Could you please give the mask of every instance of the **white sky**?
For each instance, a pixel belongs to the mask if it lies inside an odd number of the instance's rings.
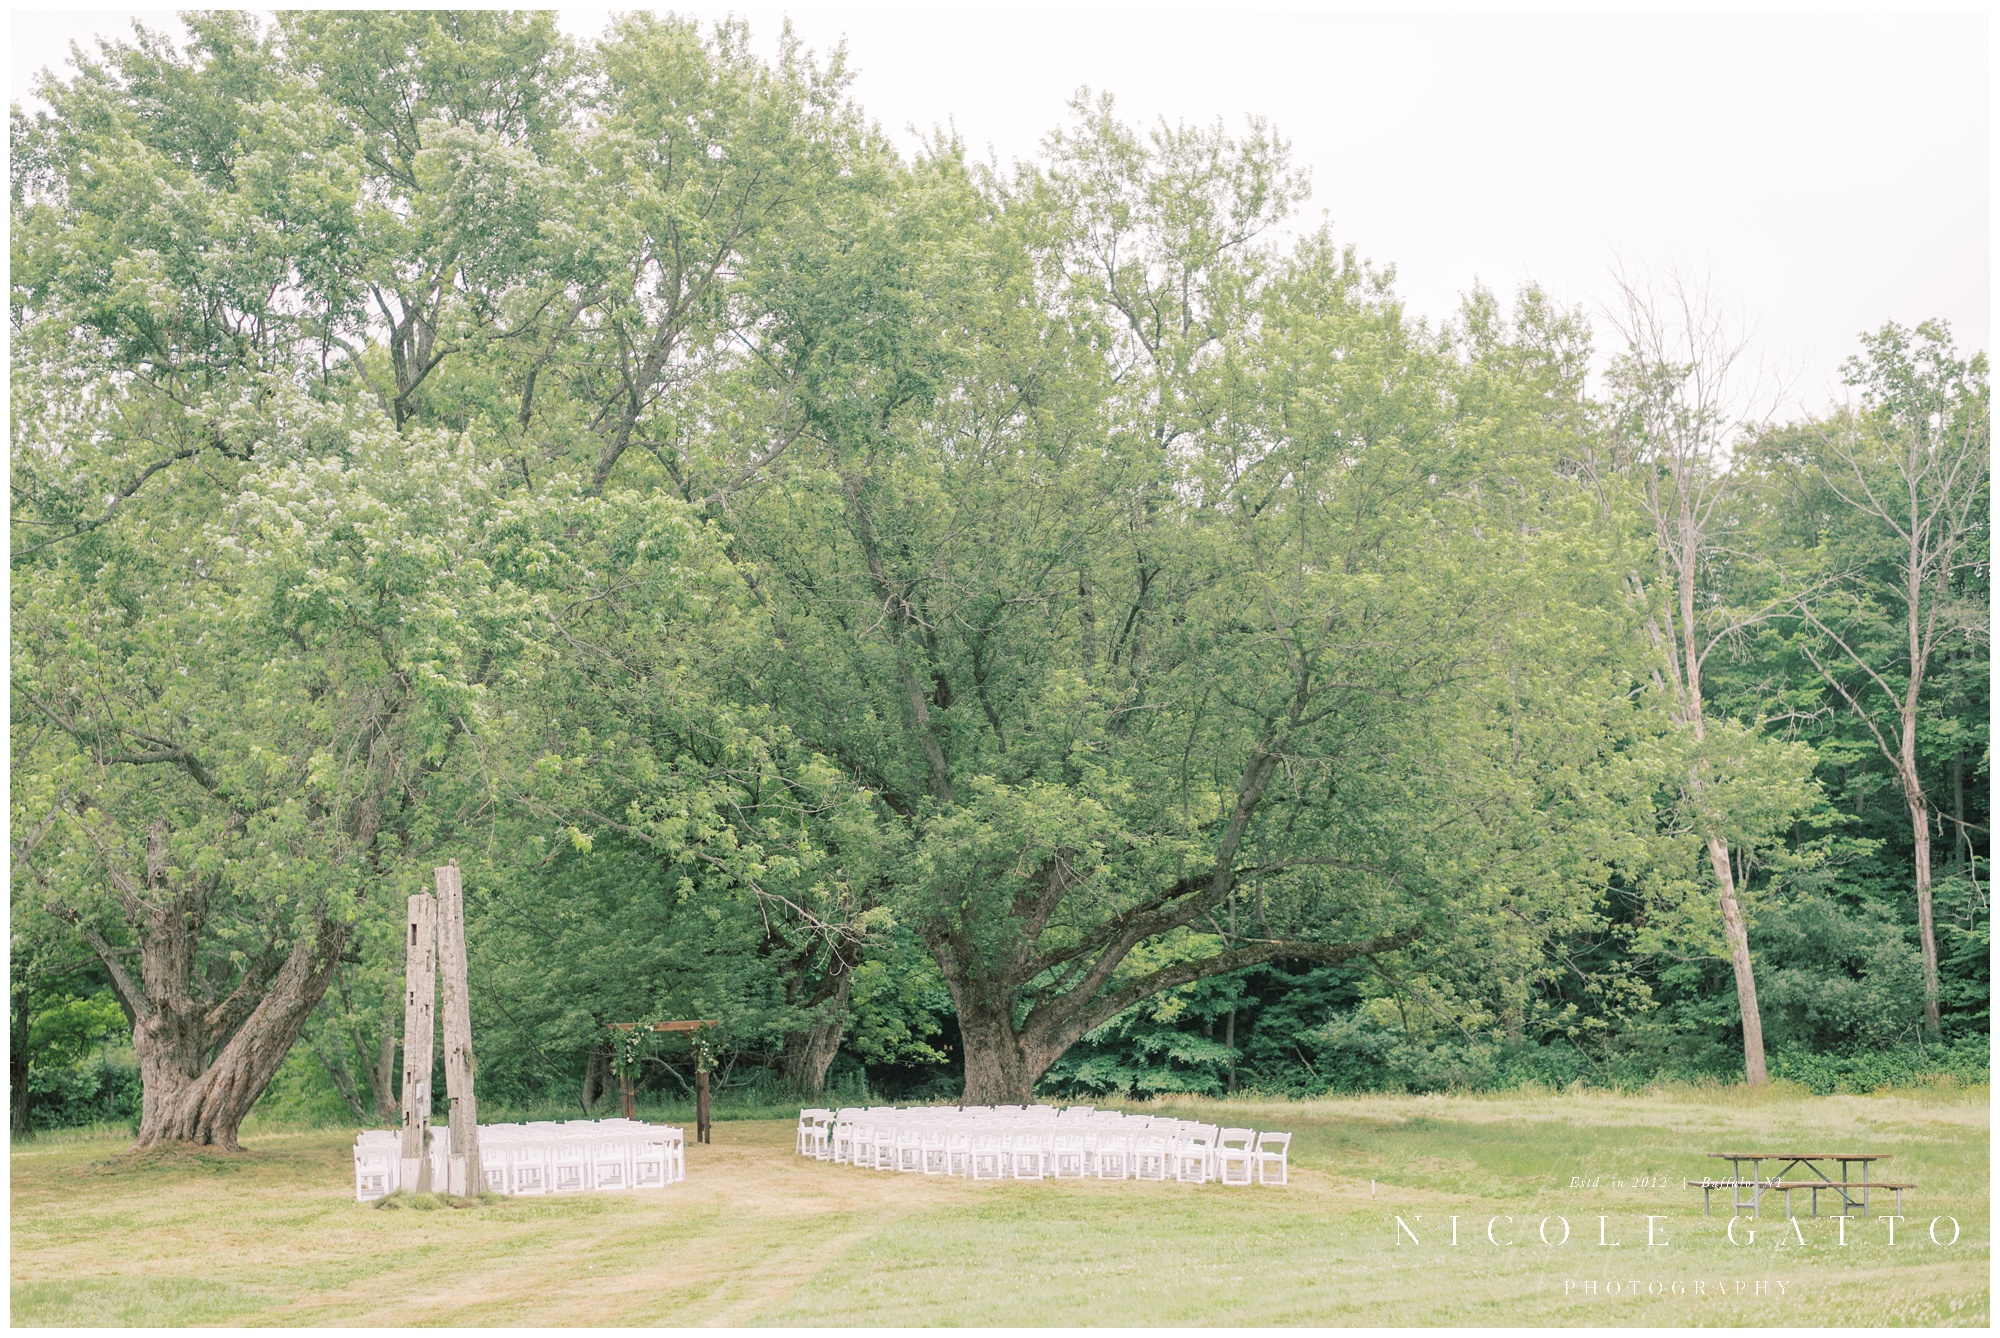
[[[1114,93],[1128,119],[1215,120],[1240,128],[1246,112],[1268,116],[1314,175],[1306,222],[1327,214],[1337,236],[1398,273],[1398,287],[1417,313],[1446,317],[1475,278],[1505,294],[1528,279],[1596,310],[1614,264],[1694,273],[1742,315],[1764,360],[1789,376],[1795,402],[1816,406],[1840,396],[1837,368],[1864,329],[1942,315],[1966,350],[1990,345],[1991,28],[1983,8],[1936,13],[1651,13],[1632,11],[1389,13],[1327,9],[1114,8],[1081,0],[1061,7],[903,8],[826,3],[737,7],[767,52],[786,11],[806,44],[821,51],[846,36],[858,101],[890,132],[952,123],[978,157],[990,146],[1003,162],[1031,154],[1079,84]],[[31,72],[63,65],[69,41],[128,34],[131,18],[177,27],[168,11],[12,11],[11,101],[24,99]],[[600,33],[609,10],[564,9],[563,27],[581,37]],[[718,18],[732,6],[688,3],[678,11]]]

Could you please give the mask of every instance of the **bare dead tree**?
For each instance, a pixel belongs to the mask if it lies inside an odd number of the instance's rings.
[[[1703,692],[1703,669],[1713,650],[1778,608],[1744,610],[1714,597],[1711,581],[1747,482],[1731,451],[1738,431],[1757,418],[1759,378],[1747,360],[1748,344],[1727,311],[1705,289],[1672,272],[1660,283],[1617,274],[1618,305],[1609,316],[1624,345],[1610,376],[1618,417],[1614,466],[1635,482],[1637,497],[1655,540],[1657,568],[1651,579],[1634,572],[1630,584],[1644,612],[1646,633],[1656,655],[1654,678],[1676,727],[1689,733],[1699,753],[1709,727]],[[1746,1080],[1752,1087],[1767,1081],[1759,1006],[1738,885],[1728,841],[1706,806],[1707,777],[1697,761],[1681,783],[1711,863],[1742,1020]]]

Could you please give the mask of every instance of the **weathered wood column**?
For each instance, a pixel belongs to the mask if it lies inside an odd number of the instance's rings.
[[[413,1193],[431,1192],[430,1130],[431,1120],[431,1083],[436,985],[436,900],[430,894],[413,894],[408,901],[406,948],[406,997],[404,1027],[404,1063],[401,1098],[402,1126],[399,1187]]]
[[[708,1070],[698,1067],[695,1075],[696,1095],[696,1128],[697,1142],[705,1144],[711,1143],[710,1090]]]
[[[438,939],[443,975],[444,1016],[443,1021],[445,1072],[449,1105],[450,1148],[448,1162],[447,1192],[460,1196],[476,1194],[485,1188],[479,1148],[474,1080],[476,1069],[471,1033],[467,977],[467,957],[460,871],[454,862],[435,869],[438,911]]]

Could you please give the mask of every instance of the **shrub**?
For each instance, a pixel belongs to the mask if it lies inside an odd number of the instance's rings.
[[[1986,1036],[1963,1038],[1953,1045],[1908,1046],[1843,1054],[1816,1053],[1799,1049],[1786,1049],[1773,1056],[1769,1066],[1772,1077],[1793,1081],[1815,1093],[1866,1093],[1927,1084],[1946,1078],[1970,1085],[1990,1082],[1990,1041]]]
[[[135,1063],[129,1052],[100,1052],[69,1066],[30,1069],[27,1081],[30,1126],[37,1130],[110,1123],[115,1124],[136,1120],[141,1108],[141,1082]]]

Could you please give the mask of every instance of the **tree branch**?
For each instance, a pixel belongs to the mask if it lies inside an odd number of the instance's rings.
[[[71,925],[90,948],[106,971],[129,1018],[135,1019],[152,1016],[157,1010],[144,991],[126,972],[120,960],[121,954],[75,910],[52,901],[45,904],[45,911]]]

